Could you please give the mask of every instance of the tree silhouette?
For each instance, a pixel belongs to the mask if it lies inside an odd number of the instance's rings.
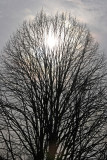
[[[32,22],[25,22],[10,39],[7,43],[2,53],[2,67],[0,75],[0,134],[0,151],[5,153],[4,157],[9,160],[25,160],[29,159],[34,160],[92,160],[99,160],[106,159],[106,144],[107,140],[106,127],[106,106],[107,102],[106,85],[106,70],[105,59],[98,48],[98,44],[94,41],[87,28],[87,27],[79,23],[69,15],[61,14],[62,15],[56,14],[54,17],[48,16],[41,11]]]

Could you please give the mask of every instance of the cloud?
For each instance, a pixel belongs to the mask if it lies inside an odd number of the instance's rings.
[[[27,21],[32,20],[36,17],[34,15],[30,14],[26,16],[25,15],[25,20],[29,20]]]
[[[25,8],[24,12],[28,14],[28,13],[32,13],[31,9],[27,8]]]

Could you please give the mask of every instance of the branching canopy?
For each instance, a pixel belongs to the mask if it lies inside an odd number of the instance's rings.
[[[64,14],[58,14],[53,17],[49,16],[42,12],[40,12],[32,22],[24,22],[23,24],[11,38],[6,45],[3,51],[2,63],[2,67],[0,75],[0,120],[0,152],[4,153],[4,157],[10,160],[25,160],[29,159],[34,160],[55,160],[53,159],[62,160],[99,160],[106,159],[106,147],[107,137],[105,125],[106,121],[106,107],[107,103],[106,82],[106,69],[105,60],[98,48],[98,44],[95,43],[86,26],[80,24],[74,19],[70,15],[68,16]]]

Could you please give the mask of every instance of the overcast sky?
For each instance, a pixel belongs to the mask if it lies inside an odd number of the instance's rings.
[[[43,8],[45,12],[52,15],[56,13],[57,11],[59,12],[63,12],[63,11],[71,13],[73,17],[75,17],[81,22],[86,23],[96,41],[100,42],[100,47],[102,48],[106,55],[107,55],[107,0],[0,0],[0,50],[1,50],[12,33],[15,32],[18,27],[22,24],[23,20],[28,19],[32,19],[35,17],[36,13],[40,11]]]

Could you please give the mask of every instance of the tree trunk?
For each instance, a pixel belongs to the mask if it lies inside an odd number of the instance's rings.
[[[55,158],[55,156],[57,149],[56,141],[50,141],[49,144],[49,151],[47,155],[47,160],[54,160]]]

